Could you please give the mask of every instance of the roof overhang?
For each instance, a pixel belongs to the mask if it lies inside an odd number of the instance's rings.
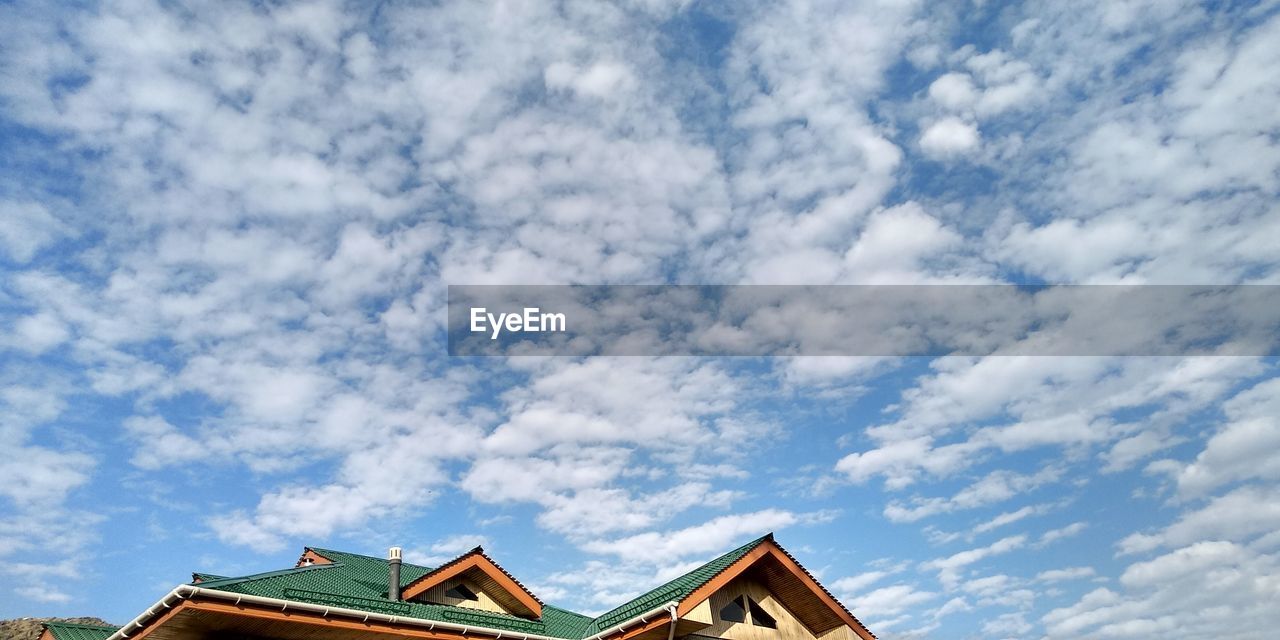
[[[500,640],[564,640],[547,636],[379,613],[201,588],[193,585],[179,585],[154,605],[112,634],[107,640],[189,640],[193,637],[206,637],[230,634],[234,636],[267,636],[281,640],[358,640],[406,638],[429,640],[464,640],[482,636]],[[582,640],[601,640],[619,633],[631,635],[637,623],[643,631],[650,624],[664,622],[661,607],[640,614],[618,625]],[[663,607],[674,608],[676,603],[668,603]]]

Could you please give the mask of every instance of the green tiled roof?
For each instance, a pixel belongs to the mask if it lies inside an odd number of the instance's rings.
[[[386,560],[369,556],[316,548],[308,549],[334,562],[232,578],[213,579],[197,584],[199,588],[333,606],[380,613],[573,640],[585,638],[668,602],[683,599],[769,537],[765,536],[721,556],[598,617],[594,618],[549,605],[543,605],[541,618],[537,620],[446,605],[392,600],[386,599],[388,567]],[[404,563],[401,569],[402,586],[432,571],[427,567]],[[102,638],[75,638],[70,640],[102,640]]]
[[[192,577],[193,583],[197,581],[201,582],[205,582],[228,579],[228,576],[225,576],[200,572],[193,572]]]
[[[333,562],[200,583],[199,588],[334,606],[415,618],[448,622],[562,638],[573,640],[582,637],[581,632],[593,619],[556,607],[544,606],[541,620],[533,620],[445,605],[388,600],[386,596],[388,568],[386,560],[362,555],[317,548],[310,549]],[[407,584],[431,571],[428,567],[405,563],[401,567],[401,584]]]
[[[120,627],[88,625],[54,622],[45,622],[44,627],[49,630],[56,640],[104,640]]]

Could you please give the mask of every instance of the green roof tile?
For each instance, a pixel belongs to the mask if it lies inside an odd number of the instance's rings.
[[[54,622],[45,622],[44,627],[49,630],[56,640],[103,640],[116,631],[119,627],[90,625]]]

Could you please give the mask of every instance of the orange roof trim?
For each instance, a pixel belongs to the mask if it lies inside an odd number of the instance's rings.
[[[783,548],[770,535],[766,540],[692,593],[679,604],[678,615],[682,617],[736,578],[746,575],[764,582],[769,591],[784,602],[802,622],[818,636],[843,624],[849,626],[861,640],[873,640],[877,638],[860,621]]]
[[[451,579],[469,573],[479,572],[481,586],[494,586],[509,596],[504,604],[510,605],[517,614],[540,618],[542,614],[542,602],[509,573],[486,555],[481,546],[476,548],[422,576],[405,586],[402,591],[402,598],[408,600],[424,594],[431,588]]]

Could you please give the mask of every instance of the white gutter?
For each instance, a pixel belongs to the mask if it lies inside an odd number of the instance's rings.
[[[674,636],[678,617],[677,613],[678,605],[673,602],[668,604],[666,608],[670,612],[671,620],[669,627],[668,640],[674,640]]]
[[[237,605],[243,603],[278,607],[282,612],[287,610],[302,611],[359,619],[364,622],[372,621],[426,627],[430,630],[437,628],[458,631],[464,635],[469,632],[521,640],[567,640],[562,638],[481,627],[474,627],[455,623],[408,617],[259,596],[240,594],[212,589],[204,589],[190,585],[179,585],[154,605],[109,636],[106,640],[127,640],[135,632],[144,627],[146,623],[181,600],[202,597],[233,601]],[[646,622],[647,617],[666,611],[672,614],[672,634],[674,629],[676,602],[670,602],[633,617],[613,627],[582,640],[599,640],[607,636],[621,631],[637,622]]]

